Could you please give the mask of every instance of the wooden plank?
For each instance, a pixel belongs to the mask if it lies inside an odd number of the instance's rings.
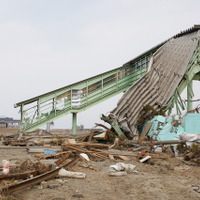
[[[57,157],[67,153],[66,151],[62,152],[61,152],[53,154],[36,154],[35,157],[37,157],[39,159],[44,159],[53,157]]]
[[[57,146],[55,147],[46,148],[42,147],[31,147],[27,148],[29,153],[43,153],[44,151],[44,150],[48,149],[49,150],[58,151],[56,152],[61,151],[62,151],[61,147],[59,146]]]
[[[87,153],[89,153],[94,154],[92,153],[99,154],[111,155],[116,156],[125,156],[138,157],[144,157],[140,155],[128,154],[122,154],[118,153],[106,152],[100,151],[94,152],[96,151],[91,151]]]
[[[92,143],[86,142],[82,142],[80,143],[71,144],[69,143],[65,143],[62,147],[65,151],[65,148],[69,147],[67,146],[72,146],[73,144],[73,146],[88,147],[103,148],[108,148],[111,146],[106,144]]]
[[[0,146],[0,149],[27,149],[27,146]]]
[[[61,168],[69,169],[70,168],[76,164],[80,159],[81,158],[77,157],[75,159],[64,165],[58,168],[45,173],[34,177],[30,179],[23,181],[15,185],[13,185],[6,187],[2,189],[2,194],[3,194],[7,195],[20,190],[26,188],[30,187],[34,185],[42,182],[43,181],[47,180],[56,176]]]
[[[88,150],[83,148],[78,147],[74,147],[73,145],[71,146],[67,146],[70,148],[73,150],[74,150],[80,153],[84,153],[89,154],[93,157],[95,157],[99,159],[107,159],[109,158],[103,155],[98,154],[98,152]]]
[[[184,144],[187,142],[184,140],[168,140],[166,141],[144,141],[143,144],[154,145],[164,145],[167,144],[165,145],[170,144]]]
[[[88,142],[91,142],[94,134],[94,131],[92,131],[89,135]]]
[[[30,177],[31,175],[35,176],[39,174],[39,171],[35,170],[37,171],[33,171],[22,173],[14,174],[2,175],[0,176],[0,180],[4,180],[13,179],[17,180],[18,179],[26,179]]]
[[[138,158],[142,157],[145,157],[146,155],[145,156],[132,154],[133,153],[127,154],[129,153],[125,154],[127,153],[116,153],[112,152],[98,151],[89,151],[86,153],[91,153],[91,154],[95,153],[98,154],[96,153],[101,154],[107,155],[120,156],[125,156],[136,157],[140,157]],[[160,159],[167,159],[164,157],[156,157],[155,154],[151,154],[151,156],[155,156],[151,158]]]
[[[129,161],[130,159],[130,157],[119,155],[118,157],[123,160],[125,161]]]
[[[145,138],[145,137],[150,129],[153,123],[154,122],[148,122],[141,134],[139,138],[139,142],[143,141]]]
[[[72,152],[70,151],[66,152],[65,153],[65,154],[60,157],[62,158],[60,158],[55,162],[58,166],[64,162],[68,157],[69,159],[69,155],[70,156]]]

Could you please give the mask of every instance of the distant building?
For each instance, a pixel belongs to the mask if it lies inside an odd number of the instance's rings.
[[[1,116],[0,117],[0,128],[16,127],[18,127],[20,126],[20,122],[22,122],[20,120],[16,120],[12,118]]]

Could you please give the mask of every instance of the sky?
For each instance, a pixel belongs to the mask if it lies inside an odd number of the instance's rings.
[[[0,115],[20,119],[19,108],[14,108],[15,103],[34,97],[53,90],[76,82],[118,67],[156,45],[162,42],[176,34],[191,27],[195,24],[200,24],[200,0],[190,0],[126,0],[0,0],[0,62],[1,74],[0,83],[1,87],[0,110]],[[121,96],[121,94],[83,112],[78,114],[78,125],[84,125],[85,129],[94,127],[94,123],[103,123],[99,118],[100,114],[105,114],[114,109]],[[71,115],[67,115],[54,122],[54,128],[71,128]]]

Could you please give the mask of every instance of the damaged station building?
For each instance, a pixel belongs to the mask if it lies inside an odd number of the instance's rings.
[[[72,133],[76,135],[77,119],[78,113],[87,109],[119,93],[125,92],[115,108],[110,112],[109,116],[102,115],[102,119],[110,124],[115,135],[125,135],[128,139],[136,142],[139,140],[149,139],[161,141],[172,140],[178,140],[181,138],[188,140],[199,140],[200,126],[200,116],[198,107],[194,108],[192,106],[194,93],[199,91],[194,91],[192,81],[195,80],[200,80],[200,25],[194,25],[193,27],[178,34],[154,47],[118,68],[112,70],[71,85],[66,86],[30,99],[15,104],[15,107],[20,107],[21,117],[21,130],[25,132],[32,131],[41,126],[67,114],[72,113]],[[187,91],[187,100],[183,101],[180,95],[186,87]],[[183,110],[187,110],[186,114],[182,116]],[[172,110],[176,110],[176,115],[172,114]]]
[[[199,99],[193,98],[199,91],[194,90],[193,81],[200,81],[200,25],[194,25],[192,28],[185,30],[154,47],[119,67],[90,78],[17,103],[13,106],[20,109],[20,128],[16,133],[2,134],[1,141],[2,175],[0,175],[0,190],[2,195],[9,195],[25,188],[30,188],[15,195],[21,199],[33,199],[37,197],[41,199],[72,199],[76,198],[93,199],[100,195],[99,199],[195,199],[199,199],[200,189],[199,179],[200,153],[200,106],[194,106],[194,101],[198,105]],[[95,129],[89,129],[87,133],[79,134],[77,128],[77,117],[79,113],[120,93],[124,93],[116,106],[106,115],[102,114],[101,119],[109,125],[97,124]],[[63,130],[46,130],[38,129],[45,124],[51,125],[53,121],[68,114],[72,114],[72,128],[70,133]],[[183,101],[182,92],[187,90],[186,99]]]
[[[200,142],[200,105],[193,109],[192,103],[199,100],[192,100],[195,93],[199,93],[199,90],[194,91],[192,81],[195,80],[200,81],[200,26],[198,25],[190,29],[177,35],[162,44],[152,56],[149,61],[147,71],[141,79],[139,80],[128,89],[119,102],[117,106],[111,113],[110,118],[125,132],[133,139],[137,141],[139,137],[144,139],[144,136],[158,141],[175,140],[183,139],[189,141],[193,141]],[[181,94],[186,87],[187,91],[187,100],[183,101],[181,97]],[[134,63],[134,60],[132,60],[124,65],[130,65]],[[176,114],[172,114],[172,109],[175,108]],[[184,110],[188,110],[186,114],[182,114]]]
[[[0,128],[4,128],[15,127],[19,127],[20,125],[20,120],[17,120],[9,117],[1,116],[0,117]]]

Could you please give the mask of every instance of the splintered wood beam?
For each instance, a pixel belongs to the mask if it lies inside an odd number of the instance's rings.
[[[64,154],[55,162],[57,165],[58,166],[64,162],[65,160],[69,158],[69,156],[73,153],[70,151],[66,152],[64,153],[66,154]]]
[[[104,148],[109,148],[110,146],[111,145],[103,144],[92,143],[86,142],[82,142],[80,143],[76,143],[72,144],[68,143],[70,144],[65,144],[61,147],[65,148],[66,147],[67,148],[69,146],[76,146],[85,147],[89,147]]]
[[[145,141],[141,143],[143,144],[147,144],[151,145],[151,144],[155,145],[159,145],[172,144],[184,144],[187,142],[184,140],[169,140],[167,141]]]
[[[103,159],[104,160],[109,158],[103,155],[97,153],[99,152],[97,152],[88,150],[84,148],[80,147],[69,146],[67,147],[75,151],[76,152],[89,154],[93,157],[100,159]]]
[[[61,168],[69,169],[70,168],[74,166],[80,159],[80,157],[76,157],[76,158],[69,162],[70,163],[65,164],[58,168],[45,173],[34,177],[30,179],[23,181],[15,185],[13,185],[6,187],[2,189],[2,194],[7,195],[20,190],[26,188],[30,187],[36,184],[41,183],[41,182],[52,178],[56,176]]]
[[[66,154],[67,153],[69,152],[65,151],[63,152],[62,152],[51,154],[36,154],[35,157],[39,159],[44,159],[54,157],[58,157]]]
[[[35,176],[39,174],[39,171],[37,170],[35,171],[33,171],[22,173],[13,174],[3,175],[0,176],[0,180],[6,180],[15,179],[13,180],[22,179],[26,179],[32,175]]]

